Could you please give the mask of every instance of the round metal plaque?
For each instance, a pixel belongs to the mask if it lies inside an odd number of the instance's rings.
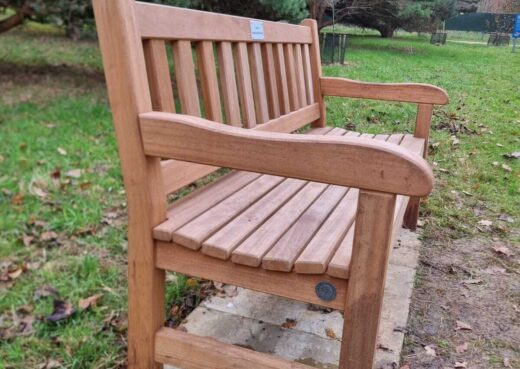
[[[315,288],[316,295],[322,300],[327,301],[332,301],[336,299],[336,289],[334,285],[328,282],[326,282],[322,281],[317,284]]]

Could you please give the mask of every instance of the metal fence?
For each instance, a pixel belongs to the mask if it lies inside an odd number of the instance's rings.
[[[446,21],[446,30],[468,31],[489,33],[490,32],[511,33],[513,28],[515,14],[503,14],[481,13],[470,13],[451,18]]]

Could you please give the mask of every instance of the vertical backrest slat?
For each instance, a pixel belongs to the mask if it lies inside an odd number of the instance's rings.
[[[152,106],[153,110],[175,113],[175,108],[171,78],[165,44],[163,40],[144,40],[143,46],[146,63],[146,67],[152,102]]]
[[[262,50],[264,73],[266,85],[266,89],[268,102],[268,107],[269,115],[271,119],[278,118],[280,115],[280,106],[278,98],[278,93],[276,73],[275,63],[273,51],[273,45],[269,43],[261,45]]]
[[[278,98],[280,105],[280,110],[281,114],[286,114],[290,112],[290,108],[288,87],[287,78],[283,48],[283,44],[273,44],[273,52],[275,64],[275,73],[277,82],[278,94]]]
[[[175,75],[177,84],[177,89],[182,113],[197,116],[201,115],[195,72],[192,50],[190,41],[184,40],[179,40],[172,43],[173,54],[174,58]]]
[[[299,102],[296,77],[296,73],[294,53],[292,44],[284,44],[284,53],[286,70],[289,98],[290,110],[293,111],[299,109]]]
[[[235,126],[240,126],[240,112],[234,67],[233,58],[232,47],[230,42],[220,42],[217,46],[218,55],[220,72],[220,76],[226,119],[227,124]]]
[[[322,75],[320,51],[319,46],[319,36],[317,22],[312,19],[306,19],[300,24],[307,26],[311,29],[312,42],[309,47],[310,61],[314,100],[320,105],[320,118],[312,124],[315,127],[322,127],[326,126],[326,115],[324,99],[321,93],[320,80]]]
[[[302,53],[304,74],[305,78],[306,90],[307,104],[313,104],[315,100],[314,98],[313,81],[312,77],[311,64],[309,50],[309,46],[304,43]]]
[[[214,55],[212,42],[208,41],[201,41],[196,45],[197,54],[197,58],[200,76],[202,94],[206,118],[218,122],[223,122],[220,96]]]
[[[237,81],[239,90],[239,94],[242,111],[242,122],[244,127],[251,128],[255,126],[256,122],[252,84],[248,56],[247,44],[243,42],[239,42],[234,45],[236,59]]]
[[[261,47],[259,43],[252,43],[248,45],[248,50],[251,69],[251,73],[253,88],[255,107],[257,123],[263,123],[269,121],[269,116],[266,89],[261,50]]]
[[[304,69],[302,53],[302,44],[295,44],[294,47],[296,73],[297,87],[298,91],[299,103],[300,107],[303,107],[307,105],[306,89],[304,73]]]

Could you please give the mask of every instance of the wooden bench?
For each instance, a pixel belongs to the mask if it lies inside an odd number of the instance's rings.
[[[129,221],[128,240],[129,325],[128,340],[129,368],[146,369],[157,368],[166,363],[188,369],[231,368],[253,369],[264,368],[304,369],[310,367],[164,327],[164,295],[165,271],[174,271],[343,310],[345,318],[340,369],[367,369],[372,367],[390,244],[403,221],[410,229],[415,227],[420,199],[432,190],[433,174],[425,159],[433,104],[447,104],[447,93],[431,85],[364,83],[346,79],[322,77],[316,22],[308,19],[297,26],[123,0],[94,0],[95,14],[128,203]],[[370,135],[326,127],[324,95],[408,102],[419,104],[415,134]],[[233,171],[169,206],[167,195],[223,167]],[[306,134],[289,134],[309,125]]]

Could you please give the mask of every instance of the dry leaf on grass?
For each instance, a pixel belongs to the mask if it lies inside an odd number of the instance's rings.
[[[78,304],[79,308],[83,310],[87,309],[91,307],[95,307],[96,305],[103,296],[102,294],[96,294],[80,300]]]
[[[285,322],[283,324],[282,322],[281,328],[284,329],[290,329],[296,326],[297,325],[297,321],[294,319],[286,318]]]
[[[64,149],[60,147],[58,147],[57,150],[59,154],[65,156],[67,155],[67,151]]]
[[[80,169],[74,169],[66,172],[66,176],[68,177],[75,178],[80,178],[82,173],[82,170]]]
[[[58,291],[53,287],[49,285],[43,285],[36,290],[33,295],[33,299],[37,300],[38,299],[43,297],[47,297],[51,296],[57,298],[59,295]]]
[[[468,343],[466,342],[465,342],[463,344],[456,346],[455,351],[458,353],[463,353],[467,351],[468,347]]]
[[[513,254],[509,248],[505,246],[501,245],[495,245],[494,244],[493,249],[496,253],[504,255],[508,257],[512,256]]]
[[[472,330],[472,328],[469,324],[462,321],[457,320],[455,330]]]
[[[46,231],[41,233],[40,238],[41,241],[48,241],[53,240],[57,238],[58,238],[58,236],[56,232],[52,231]]]
[[[45,317],[46,320],[52,322],[56,322],[67,319],[72,316],[75,312],[75,310],[71,304],[65,301],[57,299],[54,299],[53,304],[53,312],[49,315]]]
[[[428,356],[436,357],[436,352],[434,348],[430,345],[426,345],[428,346],[424,346],[425,351]]]
[[[25,247],[29,247],[34,239],[34,236],[29,235],[25,234],[22,237],[22,242]]]
[[[63,368],[62,364],[59,362],[53,359],[49,359],[46,363],[40,365],[39,368],[40,369],[52,369]]]
[[[331,338],[332,339],[336,339],[337,337],[335,333],[332,328],[327,328],[325,329],[327,337]]]
[[[491,226],[493,223],[492,221],[483,219],[478,222],[479,225],[487,227]]]
[[[454,368],[467,368],[467,362],[455,362]]]

